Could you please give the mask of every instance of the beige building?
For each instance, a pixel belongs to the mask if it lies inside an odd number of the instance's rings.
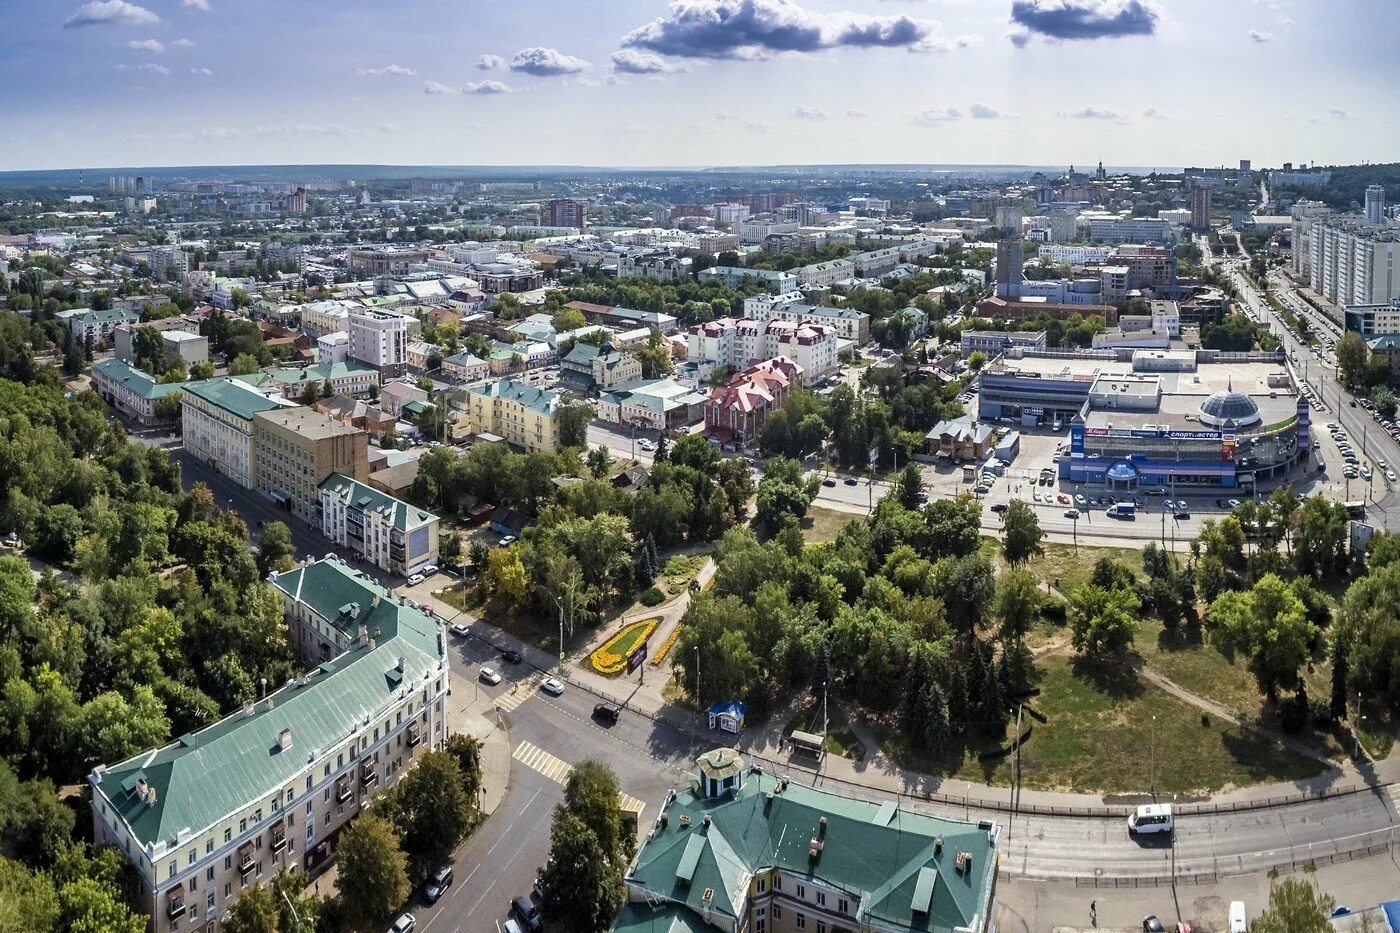
[[[182,431],[184,446],[188,455],[248,488],[254,485],[253,420],[255,414],[295,405],[273,392],[264,392],[234,377],[184,383],[182,398]]]
[[[458,430],[476,434],[494,434],[527,451],[557,452],[561,445],[558,435],[557,414],[565,399],[560,394],[510,379],[503,379],[470,388],[467,394],[465,419],[457,425]]]
[[[293,407],[254,415],[254,487],[261,493],[273,499],[307,523],[320,526],[320,484],[335,472],[363,482],[368,476],[367,446],[368,434],[308,407]]]
[[[96,767],[91,774],[93,839],[121,850],[140,878],[140,897],[154,933],[215,933],[244,889],[270,881],[283,867],[313,870],[331,856],[340,832],[386,787],[396,784],[428,749],[440,747],[448,738],[444,705],[449,685],[449,670],[441,624],[338,560],[323,560],[269,579],[282,597],[292,638],[307,672],[213,725],[119,763]]]

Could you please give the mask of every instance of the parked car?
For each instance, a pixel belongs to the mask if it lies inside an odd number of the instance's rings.
[[[995,513],[1003,513],[1007,511],[1008,505],[1005,503],[995,503],[990,508],[991,511]]]
[[[467,624],[460,622],[456,622],[449,625],[449,630],[452,635],[460,637],[467,637],[470,633],[470,629]]]
[[[440,568],[435,564],[427,564],[421,568],[419,572],[426,578],[435,574],[438,573]]]
[[[508,663],[513,664],[520,664],[523,660],[523,656],[518,650],[511,648],[505,648],[500,651],[501,658]]]
[[[416,921],[412,914],[406,913],[397,918],[393,923],[389,929],[389,933],[412,933],[416,928]]]
[[[415,586],[423,582],[425,578],[421,573],[416,573],[410,576],[409,576],[407,581],[410,586]]]
[[[501,683],[502,679],[501,675],[491,667],[483,666],[479,672],[479,680],[489,685],[497,685]]]
[[[1078,509],[1072,508],[1064,510],[1063,514],[1066,519],[1077,520],[1080,514]]]
[[[541,691],[555,697],[561,696],[564,691],[564,684],[560,681],[554,678],[550,678],[543,681],[540,685]]]
[[[1247,933],[1247,919],[1244,901],[1234,901],[1229,904],[1228,917],[1228,927],[1229,933]]]
[[[1227,506],[1231,509],[1238,508],[1241,504],[1240,500],[1234,499],[1228,499],[1227,502]]]
[[[512,911],[522,922],[525,927],[533,933],[543,928],[543,921],[538,907],[527,897],[519,896],[512,901],[511,907]]]
[[[499,547],[507,547],[514,543],[517,539],[516,536],[508,534],[501,538],[497,545]]]
[[[599,720],[607,723],[611,725],[617,722],[620,716],[621,707],[616,704],[608,702],[603,702],[595,705],[593,709],[593,716]]]
[[[1182,521],[1187,520],[1191,517],[1189,511],[1182,509],[1178,509],[1173,512],[1173,520]]]
[[[430,904],[434,903],[443,895],[454,880],[452,865],[446,865],[439,868],[428,880],[424,888],[424,898]]]

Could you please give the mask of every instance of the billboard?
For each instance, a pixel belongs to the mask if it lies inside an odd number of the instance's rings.
[[[629,654],[627,664],[627,673],[629,674],[635,671],[648,657],[647,643],[644,642],[639,645]]]

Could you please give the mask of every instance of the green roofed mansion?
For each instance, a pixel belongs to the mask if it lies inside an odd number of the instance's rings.
[[[332,473],[319,486],[322,533],[336,545],[350,547],[377,566],[396,574],[408,575],[438,559],[438,516],[339,473]]]
[[[613,933],[681,933],[719,930],[728,933],[851,933],[873,931],[925,931],[980,933],[990,929],[1000,830],[996,824],[953,821],[901,809],[896,801],[866,802],[819,790],[746,766],[741,754],[721,747],[697,758],[697,776],[687,791],[673,792],[646,836],[626,876],[627,902],[612,925]]]
[[[95,842],[112,844],[126,854],[141,880],[143,906],[153,916],[153,932],[186,931],[213,932],[243,888],[268,881],[283,867],[315,868],[332,854],[337,836],[383,787],[396,783],[425,751],[446,741],[445,704],[449,677],[445,638],[438,622],[337,559],[325,559],[268,578],[283,599],[293,645],[306,672],[213,725],[125,761],[96,768],[90,776]]]

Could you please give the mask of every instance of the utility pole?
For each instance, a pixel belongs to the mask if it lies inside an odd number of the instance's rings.
[[[698,645],[696,648],[696,692],[695,697],[698,710],[701,704],[700,693],[700,649]]]
[[[1155,724],[1156,718],[1154,714],[1151,719],[1151,739],[1150,762],[1150,792],[1155,800],[1155,791]]]

